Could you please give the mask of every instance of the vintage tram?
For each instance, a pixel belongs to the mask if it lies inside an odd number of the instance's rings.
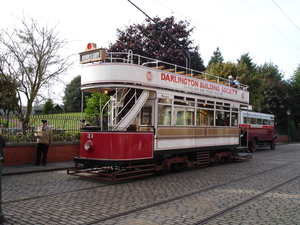
[[[82,64],[81,89],[85,92],[109,94],[110,99],[100,110],[101,118],[98,126],[89,126],[82,128],[80,136],[80,156],[74,158],[75,168],[68,170],[68,175],[86,176],[106,180],[119,180],[152,175],[154,173],[161,173],[173,170],[180,171],[188,167],[211,165],[221,162],[248,158],[252,157],[245,146],[241,146],[241,140],[240,119],[241,109],[249,107],[249,97],[248,86],[242,84],[240,88],[228,85],[227,79],[193,70],[158,60],[135,55],[130,51],[126,53],[107,52],[103,49],[96,49],[95,44],[89,43],[85,52],[80,53],[80,60]],[[106,118],[103,113],[107,112]]]

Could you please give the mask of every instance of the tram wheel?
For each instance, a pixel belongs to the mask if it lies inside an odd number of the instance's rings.
[[[256,151],[257,147],[257,145],[256,140],[252,140],[254,141],[250,142],[249,149],[250,152],[252,153]]]
[[[181,172],[185,169],[182,163],[176,163],[176,165],[175,163],[173,167],[174,171],[179,172]]]
[[[159,176],[163,176],[165,174],[165,170],[157,170],[156,172],[155,170],[155,175]]]
[[[276,139],[275,138],[271,141],[270,145],[270,149],[274,150],[276,147]]]

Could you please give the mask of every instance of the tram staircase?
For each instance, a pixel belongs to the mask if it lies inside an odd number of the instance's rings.
[[[123,131],[127,130],[132,122],[136,117],[139,112],[144,105],[149,95],[149,91],[141,91],[134,89],[129,89],[126,93],[121,95],[120,100],[115,102],[112,107],[112,108],[109,112],[109,117],[108,117],[110,120],[108,126],[114,131]],[[117,96],[118,96],[118,92],[117,91],[113,99],[118,99]],[[118,117],[122,117],[120,121],[117,120]]]
[[[210,163],[210,155],[209,151],[205,151],[201,152],[197,152],[197,161],[196,163],[198,167],[204,167],[209,165]]]

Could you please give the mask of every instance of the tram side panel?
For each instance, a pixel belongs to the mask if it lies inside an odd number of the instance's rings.
[[[230,148],[231,146],[235,146],[235,147],[239,145],[239,129],[231,127],[198,127],[158,126],[157,138],[156,143],[157,143],[156,148],[157,151],[169,150],[184,149],[194,149],[198,151],[201,150],[206,150],[215,147],[224,147],[224,149]]]
[[[153,144],[154,136],[152,132],[120,132],[86,131],[82,131],[80,137],[81,138],[80,145],[80,157],[77,158],[77,163],[83,163],[87,160],[95,160],[95,164],[103,166],[117,165],[123,161],[133,161],[138,160],[153,159]]]

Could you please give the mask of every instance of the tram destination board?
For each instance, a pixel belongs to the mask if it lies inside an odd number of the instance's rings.
[[[92,62],[100,61],[104,61],[105,59],[105,50],[103,49],[96,49],[92,51],[90,51],[79,53],[80,55],[80,63],[82,64]]]

